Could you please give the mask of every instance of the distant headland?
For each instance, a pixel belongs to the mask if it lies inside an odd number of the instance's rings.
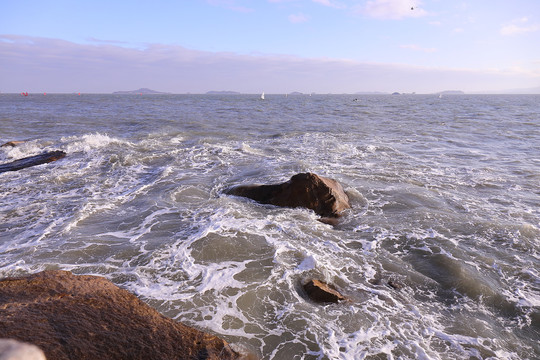
[[[118,91],[112,93],[114,94],[170,94],[166,92],[161,92],[153,90],[146,88],[141,88],[137,90],[127,91]]]

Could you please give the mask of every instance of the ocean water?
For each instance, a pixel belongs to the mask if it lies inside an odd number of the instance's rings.
[[[65,150],[67,157],[52,163],[0,174],[0,277],[28,274],[51,268],[104,276],[135,294],[167,316],[222,337],[234,346],[266,359],[540,359],[540,95],[467,95],[438,97],[434,95],[267,95],[264,101],[257,95],[22,95],[0,94],[0,142],[27,140],[16,147],[0,147],[0,164],[49,150]],[[284,182],[296,173],[309,171],[340,181],[350,198],[352,205],[336,227],[321,223],[310,210],[279,208],[224,194],[226,188],[240,184]],[[349,300],[338,304],[320,305],[307,300],[301,285],[312,277],[334,284]]]

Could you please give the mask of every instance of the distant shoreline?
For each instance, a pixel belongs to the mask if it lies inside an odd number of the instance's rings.
[[[276,93],[265,93],[268,95],[293,96],[308,96],[312,95],[321,96],[329,95],[334,96],[383,96],[398,95],[417,96],[440,95],[458,96],[463,95],[540,95],[540,93],[529,92],[465,92],[457,90],[447,90],[443,91],[430,93],[398,92],[393,93],[387,92],[366,92],[344,93],[304,93],[298,92]],[[148,89],[143,91],[139,90],[107,92],[100,93],[98,92],[28,92],[29,96],[69,95],[79,96],[82,95],[233,95],[260,95],[260,93],[245,93],[233,91],[210,91],[197,93],[195,92],[185,92],[179,93],[155,91]],[[5,95],[21,95],[21,92],[0,92],[0,96]]]
[[[118,91],[112,93],[114,94],[171,94],[166,92],[161,92],[146,88],[141,88],[137,90],[123,91]]]

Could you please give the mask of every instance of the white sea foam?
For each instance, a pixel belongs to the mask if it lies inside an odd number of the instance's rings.
[[[10,146],[0,147],[0,153],[3,161],[12,161],[31,156],[39,154],[43,152],[43,148],[47,146],[47,143],[34,140],[32,141],[26,141],[16,146]]]
[[[109,136],[110,135],[95,133],[97,134],[85,134],[80,137],[76,137],[62,138],[61,141],[67,143],[66,150],[69,153],[75,153],[81,151],[87,152],[92,150],[101,148],[109,146],[112,144],[127,146],[132,145],[127,141],[123,140]]]

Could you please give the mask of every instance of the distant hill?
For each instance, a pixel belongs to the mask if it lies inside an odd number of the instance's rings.
[[[226,95],[241,94],[240,92],[230,91],[209,91],[205,93],[208,94],[213,94]]]
[[[161,92],[153,90],[146,88],[141,88],[137,90],[127,91],[118,91],[112,93],[114,94],[169,94],[165,92]]]

